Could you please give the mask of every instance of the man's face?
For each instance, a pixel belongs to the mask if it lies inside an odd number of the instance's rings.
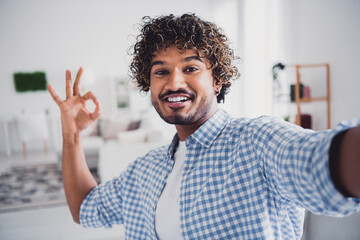
[[[152,60],[152,65],[150,75],[150,85],[152,102],[159,115],[168,123],[179,125],[190,125],[199,126],[209,118],[217,110],[217,102],[214,88],[217,88],[207,59],[199,57],[196,50],[187,50],[181,53],[175,46],[170,46],[156,54]]]

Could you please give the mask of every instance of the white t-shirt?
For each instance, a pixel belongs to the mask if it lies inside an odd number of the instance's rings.
[[[160,240],[166,240],[170,239],[173,240],[182,239],[181,231],[180,214],[180,191],[182,176],[186,154],[186,148],[185,141],[179,141],[178,147],[174,155],[174,161],[175,161],[172,172],[169,175],[165,186],[158,201],[156,210],[155,223],[155,227],[157,235]]]

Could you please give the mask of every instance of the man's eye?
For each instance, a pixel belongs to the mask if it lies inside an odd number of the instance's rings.
[[[154,72],[154,74],[159,75],[164,75],[168,73],[166,70],[158,70]]]
[[[198,70],[198,68],[194,67],[187,67],[185,70],[185,72],[193,72]]]

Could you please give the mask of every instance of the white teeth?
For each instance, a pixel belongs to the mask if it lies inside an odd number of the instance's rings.
[[[169,97],[167,100],[170,102],[179,102],[184,101],[188,99],[187,97],[177,96],[179,97]]]

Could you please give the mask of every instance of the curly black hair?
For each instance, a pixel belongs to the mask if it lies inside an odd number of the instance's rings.
[[[131,77],[137,81],[138,86],[141,90],[146,92],[150,90],[150,74],[152,57],[163,49],[168,47],[174,45],[181,51],[188,49],[196,49],[200,57],[208,59],[212,72],[217,84],[222,85],[220,92],[217,97],[217,103],[224,101],[225,94],[228,93],[231,84],[231,80],[239,77],[239,73],[237,68],[234,64],[235,57],[234,52],[229,46],[227,37],[223,34],[221,29],[214,24],[203,20],[191,13],[188,13],[181,16],[177,17],[172,14],[165,16],[161,16],[153,19],[147,16],[142,18],[142,27],[141,32],[137,37],[137,41],[133,48],[133,60],[130,66]]]

